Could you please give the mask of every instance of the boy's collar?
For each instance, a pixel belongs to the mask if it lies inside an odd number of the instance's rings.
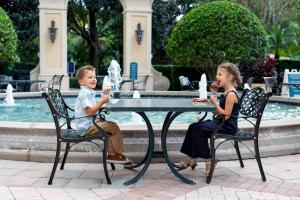
[[[86,86],[80,86],[81,89],[84,89],[89,91],[93,93],[94,93],[96,92],[92,89]]]

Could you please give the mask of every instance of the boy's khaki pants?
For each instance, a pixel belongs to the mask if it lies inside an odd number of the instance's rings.
[[[111,135],[109,138],[109,143],[108,154],[111,155],[120,155],[123,153],[124,149],[123,138],[119,127],[115,122],[107,121],[103,121],[97,120],[96,122],[99,127],[100,127],[106,132],[110,133]],[[90,126],[88,129],[85,133],[85,135],[90,136],[101,134],[98,129],[95,125]]]

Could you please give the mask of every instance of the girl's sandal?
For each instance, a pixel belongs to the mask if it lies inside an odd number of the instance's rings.
[[[179,171],[187,168],[190,167],[193,169],[195,168],[196,165],[197,167],[197,160],[192,158],[188,156],[186,157],[185,157],[183,161],[181,161],[178,165],[177,163],[176,167],[178,170]]]
[[[195,168],[198,164],[197,163],[197,159],[192,159],[191,168],[192,169],[194,170]]]

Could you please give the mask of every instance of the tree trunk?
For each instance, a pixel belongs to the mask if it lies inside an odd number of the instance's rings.
[[[98,58],[99,51],[99,47],[98,32],[96,24],[96,14],[95,9],[94,7],[90,7],[88,8],[89,12],[89,20],[90,38],[90,47],[89,54],[91,65],[93,65],[96,69],[98,72],[99,62],[99,56]]]

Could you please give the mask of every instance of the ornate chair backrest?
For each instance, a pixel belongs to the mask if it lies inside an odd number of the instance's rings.
[[[146,87],[148,78],[149,78],[149,75],[145,75],[142,82],[143,82],[143,86],[145,90]]]
[[[250,88],[252,84],[254,79],[255,78],[251,77],[249,78],[248,78],[246,82],[249,86]]]
[[[59,90],[58,89],[52,90],[50,89],[46,94],[45,91],[42,95],[46,100],[50,109],[55,123],[57,134],[58,137],[61,137],[60,133],[62,126],[67,125],[67,128],[71,128],[68,110],[67,111],[67,106]]]
[[[239,99],[239,100],[238,104],[239,102],[238,106],[239,104],[239,109],[241,109],[241,105],[244,98],[247,93],[248,93],[249,89],[244,89]]]
[[[277,86],[277,81],[275,77],[263,77],[266,85],[267,87],[271,87],[271,88],[275,86]]]
[[[271,93],[265,93],[264,89],[256,87],[258,88],[256,88],[246,91],[240,103],[240,113],[246,116],[253,118],[256,118],[260,123],[260,120],[266,105],[269,99],[269,97],[273,94]]]
[[[12,81],[13,80],[12,76],[0,75],[0,84],[1,82]]]
[[[53,75],[52,80],[51,79],[49,86],[48,84],[48,89],[51,88],[52,90],[56,89],[60,90],[61,86],[62,78],[63,80],[64,75]],[[55,88],[56,87],[58,88]]]
[[[0,83],[5,81],[6,75],[0,75]]]
[[[186,87],[190,85],[190,81],[189,81],[188,77],[183,76],[179,76],[179,80],[182,87]]]

